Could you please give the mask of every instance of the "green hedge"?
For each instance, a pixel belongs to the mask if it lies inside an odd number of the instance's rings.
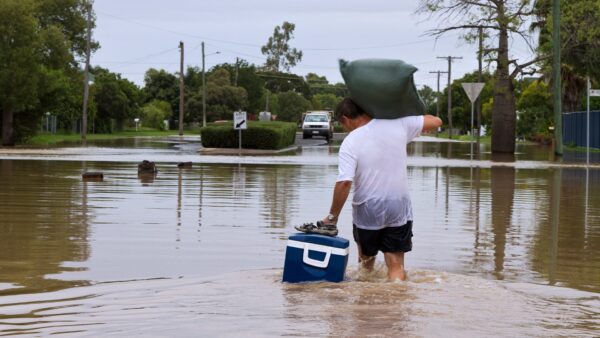
[[[248,129],[242,131],[242,147],[249,149],[281,149],[294,144],[296,136],[296,131],[297,127],[295,123],[275,121],[249,121]],[[229,121],[225,123],[210,124],[200,130],[202,144],[205,148],[239,148],[238,131],[233,129],[233,122]]]

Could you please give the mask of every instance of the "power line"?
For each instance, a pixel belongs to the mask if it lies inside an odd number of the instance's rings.
[[[127,62],[107,61],[97,61],[94,63],[101,64],[123,64],[142,65],[172,65],[179,64],[179,62]]]
[[[102,11],[95,11],[106,16],[132,24],[146,27],[167,32],[173,34],[182,35],[198,39],[200,39],[241,46],[261,48],[263,46],[242,42],[211,38],[174,30],[168,29],[161,27],[143,23],[121,17]],[[376,45],[355,47],[333,48],[321,48],[301,47],[300,49],[304,51],[342,51],[357,50],[380,49],[392,48],[417,44],[435,41],[437,38],[430,38],[432,39],[418,40],[381,45]]]
[[[288,77],[275,75],[271,75],[257,72],[256,75],[262,77],[275,78],[293,80],[300,80],[305,81],[305,79],[304,78],[300,76],[296,77]]]
[[[154,53],[141,57],[140,57],[126,61],[120,62],[121,66],[118,66],[114,68],[118,68],[128,64],[136,64],[136,62],[155,57],[174,51],[179,49],[179,47],[174,47],[176,48],[171,48]]]
[[[268,59],[265,57],[263,57],[249,54],[237,51],[235,51],[212,44],[209,44],[212,46],[218,48],[218,49],[223,51],[228,54],[238,56],[243,56],[263,61],[265,61]],[[300,65],[295,65],[294,67],[303,68],[307,68],[328,69],[336,69],[339,67],[329,66],[320,65],[302,64],[298,64]]]
[[[420,40],[411,41],[407,42],[403,42],[385,45],[365,46],[359,47],[337,48],[300,48],[304,51],[341,51],[356,50],[377,49],[381,49],[392,48],[410,45],[423,43],[437,40],[433,37],[432,39]]]
[[[147,24],[120,17],[101,11],[97,11],[97,13],[102,13],[102,14],[112,18],[133,24],[150,28],[167,32],[178,35],[182,35],[198,39],[208,40],[237,45],[242,45],[252,47],[262,47],[257,45],[245,43],[216,39],[200,36],[183,32],[177,31],[172,30],[157,26]]]

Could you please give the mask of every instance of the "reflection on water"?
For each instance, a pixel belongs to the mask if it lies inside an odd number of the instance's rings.
[[[553,285],[567,285],[575,288],[599,291],[598,285],[600,280],[600,262],[599,257],[600,238],[599,234],[600,220],[598,209],[600,205],[599,194],[589,192],[598,188],[600,181],[599,171],[573,170],[556,170],[548,174],[549,185],[547,189],[551,197],[547,200],[546,213],[538,222],[539,234],[534,240],[533,255],[538,259],[532,260],[532,267],[546,278]]]
[[[90,254],[88,239],[89,234],[87,202],[87,183],[75,184],[72,179],[65,177],[74,174],[69,172],[57,173],[47,170],[52,166],[45,162],[26,162],[0,161],[0,283],[7,283],[16,287],[0,288],[0,296],[12,293],[49,291],[87,283],[83,281],[68,281],[61,278],[56,278],[55,274],[65,271],[83,271],[86,267],[79,267],[78,262],[88,261]]]
[[[67,333],[90,336],[198,336],[223,337],[256,336],[363,337],[367,336],[404,337],[479,337],[494,336],[503,337],[592,336],[598,328],[597,313],[587,311],[600,303],[599,295],[583,292],[570,292],[548,301],[544,294],[554,289],[547,287],[541,290],[530,285],[504,284],[472,277],[428,270],[413,270],[409,281],[396,283],[385,282],[377,278],[342,283],[282,284],[280,271],[256,270],[221,275],[216,277],[163,280],[147,280],[99,284],[49,293],[37,298],[12,296],[0,298],[0,334],[52,334]]]
[[[502,274],[504,269],[504,265],[506,246],[506,241],[507,233],[511,232],[513,226],[512,222],[513,204],[515,188],[515,168],[493,167],[491,170],[491,189],[492,205],[495,205],[492,209],[492,222],[494,261],[494,271],[498,279],[503,279]]]
[[[350,282],[332,285],[280,285],[279,281],[287,237],[295,225],[319,219],[328,211],[337,170],[327,159],[322,165],[210,164],[194,163],[193,168],[177,168],[176,163],[157,163],[159,173],[150,177],[138,176],[136,162],[16,160],[0,160],[0,334],[24,330],[46,334],[68,331],[69,325],[92,336],[105,332],[120,336],[132,333],[156,334],[179,331],[186,335],[198,333],[232,336],[247,327],[250,334],[276,336],[293,334],[347,336],[381,335],[436,336],[441,334],[483,336],[506,331],[506,336],[589,335],[599,328],[600,287],[600,171],[573,168],[525,169],[510,166],[474,167],[410,166],[408,171],[415,216],[414,250],[407,256],[409,283],[395,285],[356,274],[356,245],[351,246]],[[413,151],[433,158],[462,151],[463,144],[415,144]],[[301,151],[312,158],[335,158],[336,147],[315,147]],[[340,219],[340,237],[351,238],[351,209],[345,208]],[[82,182],[81,172],[103,171],[104,181]],[[501,319],[494,315],[498,308],[510,309]],[[167,321],[160,314],[171,313]],[[265,304],[257,312],[256,303]]]

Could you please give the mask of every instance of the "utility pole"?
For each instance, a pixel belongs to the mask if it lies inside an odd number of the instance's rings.
[[[440,90],[440,78],[441,74],[444,74],[448,72],[441,71],[437,70],[439,71],[431,71],[428,73],[437,74],[437,92],[436,112],[436,116],[438,116],[439,118],[440,104],[439,99],[441,95]]]
[[[477,135],[476,142],[477,148],[476,153],[478,160],[480,153],[480,142],[481,120],[481,114],[482,106],[480,96],[479,96],[476,103],[477,123]],[[481,83],[483,82],[482,73],[482,67],[483,45],[483,29],[479,27],[479,42],[478,65],[478,82]]]
[[[85,142],[87,138],[87,123],[89,92],[89,74],[90,64],[91,34],[92,34],[91,30],[92,10],[93,4],[92,0],[89,0],[87,4],[88,13],[87,18],[87,30],[86,53],[86,61],[84,73],[84,92],[83,103],[82,122],[81,138]]]
[[[239,67],[239,59],[240,58],[236,57],[235,74],[235,87],[237,87],[238,83]]]
[[[436,102],[436,116],[439,117],[440,105],[440,95],[441,97],[440,88],[440,78],[441,74],[444,74],[448,72],[441,71],[437,70],[439,71],[431,71],[428,73],[437,74],[437,83]],[[436,128],[436,136],[438,132]]]
[[[451,81],[451,68],[452,60],[457,59],[462,59],[462,57],[458,57],[448,56],[446,57],[438,57],[438,59],[447,59],[448,63],[448,116],[449,130],[448,135],[451,140],[452,136],[452,131],[453,127],[452,120],[452,114],[451,110],[452,106]]]
[[[183,136],[184,132],[183,128],[184,112],[184,59],[184,44],[181,40],[179,45],[180,51],[180,82],[179,87],[180,91],[179,110],[179,136]]]
[[[586,164],[589,165],[590,163],[589,153],[590,147],[590,98],[591,84],[589,74],[586,78],[586,95],[587,99],[586,130]],[[586,170],[588,170],[587,167]]]
[[[201,43],[202,49],[202,79],[203,93],[202,97],[203,115],[203,127],[206,127],[206,93],[205,72],[205,55],[204,42]]]
[[[267,88],[266,96],[266,100],[265,111],[268,112],[269,110],[269,91]]]
[[[554,89],[554,114],[555,124],[554,131],[555,153],[558,155],[562,155],[563,151],[562,136],[562,100],[561,67],[561,50],[560,45],[561,41],[560,36],[560,0],[553,0],[553,9],[552,13],[553,23],[553,67]]]

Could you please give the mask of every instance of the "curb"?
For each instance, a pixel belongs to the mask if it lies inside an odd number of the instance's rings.
[[[240,155],[271,155],[284,153],[289,152],[296,151],[300,148],[297,146],[294,146],[277,150],[248,149],[230,148],[203,148],[198,151],[199,154],[204,155]]]

